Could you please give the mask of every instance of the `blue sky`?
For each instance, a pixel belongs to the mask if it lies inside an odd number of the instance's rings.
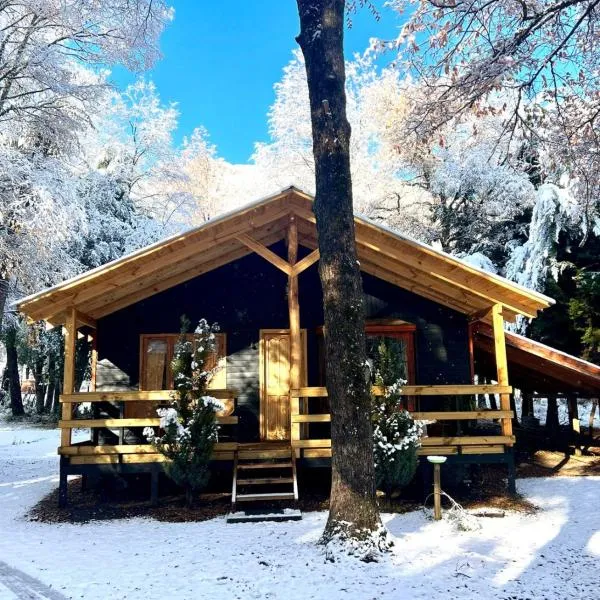
[[[231,162],[246,162],[252,153],[254,142],[268,140],[267,112],[274,99],[273,85],[281,78],[283,68],[290,60],[299,26],[295,0],[236,0],[209,2],[198,0],[172,0],[175,10],[175,19],[160,39],[164,57],[146,76],[155,82],[164,102],[176,101],[180,114],[180,125],[177,134],[177,143],[200,124],[207,128],[220,156]],[[371,37],[393,38],[397,33],[399,19],[388,10],[381,9],[382,18],[379,22],[364,8],[353,17],[353,27],[346,31],[345,48],[347,56],[365,49]],[[124,85],[135,77],[116,68],[113,78],[118,85]]]

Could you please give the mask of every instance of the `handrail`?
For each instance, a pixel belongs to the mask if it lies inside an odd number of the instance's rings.
[[[175,390],[163,390],[141,391],[131,390],[133,391],[113,391],[91,392],[82,392],[70,394],[62,394],[60,397],[60,403],[72,403],[95,402],[116,401],[123,402],[138,401],[153,402],[171,400]],[[219,399],[227,399],[232,398],[238,395],[238,391],[232,388],[227,389],[217,389],[207,390],[206,394]]]
[[[493,384],[478,385],[464,384],[459,384],[455,385],[406,385],[400,387],[400,395],[411,396],[437,396],[460,395],[497,394],[510,394],[513,390],[512,386]],[[303,387],[290,390],[290,396],[295,398],[308,397],[328,397],[327,387]],[[382,396],[386,394],[386,390],[384,386],[372,386],[371,390],[374,395],[378,396]]]
[[[106,428],[160,426],[160,418],[146,417],[139,418],[116,418],[94,419],[82,419],[60,420],[58,424],[59,428]],[[239,420],[237,416],[221,416],[217,415],[216,420],[217,424],[224,425],[228,425],[237,424]]]

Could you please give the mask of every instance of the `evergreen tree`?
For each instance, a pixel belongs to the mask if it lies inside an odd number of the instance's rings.
[[[376,385],[385,387],[386,391],[384,397],[373,397],[372,415],[375,471],[377,487],[389,498],[393,492],[407,485],[414,477],[418,462],[417,455],[422,429],[421,423],[413,420],[409,412],[401,408],[401,386],[406,383],[406,378],[401,345],[395,340],[380,338],[374,358],[375,378]]]
[[[167,468],[168,475],[185,490],[187,506],[192,506],[194,494],[205,487],[210,476],[209,465],[217,435],[216,413],[224,407],[214,398],[206,395],[207,387],[216,369],[206,370],[209,358],[216,350],[215,332],[219,330],[216,325],[210,326],[205,319],[201,319],[191,339],[187,333],[189,329],[189,319],[182,317],[181,335],[177,343],[171,367],[173,374],[175,389],[175,398],[171,407],[158,409],[162,434],[157,436],[153,428],[146,428],[144,432],[150,442],[168,459]]]

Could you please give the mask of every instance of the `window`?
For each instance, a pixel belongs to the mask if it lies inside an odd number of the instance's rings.
[[[371,367],[373,380],[378,372],[383,377],[385,385],[390,385],[399,379],[406,380],[409,385],[413,385],[415,381],[414,333],[416,329],[414,325],[402,322],[367,322],[365,329],[367,358]],[[416,409],[415,397],[405,396],[402,402],[403,407],[412,412]]]
[[[142,334],[140,338],[140,390],[149,390],[173,389],[173,379],[170,366],[179,334]],[[220,333],[216,335],[217,350],[209,361],[208,368],[220,367],[208,386],[211,389],[226,389],[226,334]],[[194,339],[191,334],[189,339]]]
[[[394,380],[403,379],[412,385],[415,381],[414,336],[415,326],[407,323],[390,321],[382,322],[368,322],[365,327],[367,355],[373,374],[380,371],[385,380],[386,385],[390,385]]]
[[[374,377],[375,373],[382,368],[382,354],[390,357],[388,372],[385,377],[389,386],[389,380],[405,379],[409,385],[415,385],[415,359],[414,336],[416,325],[395,319],[368,320],[365,326],[367,357]],[[325,356],[323,340],[323,328],[319,328],[319,381],[321,385],[326,385],[325,376]],[[409,410],[415,410],[415,397],[407,397],[405,407]]]

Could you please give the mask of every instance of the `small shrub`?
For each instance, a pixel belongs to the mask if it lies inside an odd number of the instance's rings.
[[[373,354],[372,359],[375,370],[374,383],[385,388],[385,397],[373,397],[372,410],[375,474],[377,487],[384,492],[389,499],[392,493],[408,485],[414,477],[418,464],[417,451],[420,445],[420,439],[424,429],[421,423],[413,420],[409,412],[401,408],[401,386],[406,383],[406,367],[403,358],[403,349],[397,340],[381,337],[372,350]]]
[[[209,357],[216,351],[215,332],[219,331],[216,325],[210,325],[204,319],[199,322],[191,341],[187,333],[189,326],[189,320],[182,318],[181,334],[176,346],[173,360],[171,364],[175,386],[174,401],[170,407],[157,409],[161,419],[160,428],[162,434],[157,435],[153,428],[145,428],[144,433],[149,441],[165,456],[171,461],[166,464],[167,473],[175,483],[184,488],[188,507],[192,504],[194,495],[206,486],[210,475],[209,464],[217,437],[216,412],[223,409],[223,405],[214,398],[207,394],[207,387],[214,374],[216,369],[206,369]]]
[[[374,457],[377,488],[383,491],[389,499],[393,492],[406,486],[413,480],[418,464],[417,451],[420,445],[420,441],[423,431],[423,425],[418,421],[414,421],[408,411],[398,409],[400,382],[396,386],[388,387],[384,398],[376,398],[373,403],[372,419],[373,424]]]

